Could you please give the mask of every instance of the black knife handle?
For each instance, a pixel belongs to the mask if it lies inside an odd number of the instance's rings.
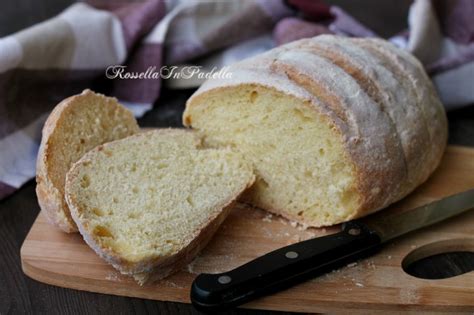
[[[355,260],[371,255],[380,247],[381,241],[379,236],[365,225],[358,221],[351,221],[343,225],[342,232],[296,243],[271,252],[233,270],[219,274],[201,274],[197,276],[192,285],[191,292],[191,300],[196,309],[206,312],[220,311],[237,306],[261,296],[276,292],[303,281],[324,273],[329,272]]]

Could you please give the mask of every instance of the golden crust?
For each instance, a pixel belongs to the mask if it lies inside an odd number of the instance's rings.
[[[69,233],[78,231],[70,215],[69,211],[66,211],[67,207],[63,196],[56,186],[52,182],[50,177],[51,167],[48,162],[48,156],[50,154],[50,148],[51,144],[49,140],[57,125],[62,113],[73,97],[64,100],[55,107],[46,121],[42,131],[42,138],[38,154],[36,168],[36,183],[37,181],[36,191],[38,202],[42,211],[46,214],[46,217],[50,223]]]
[[[208,81],[188,100],[183,117],[183,125],[193,127],[192,107],[201,104],[206,104],[206,100],[227,89],[243,89],[250,85],[257,85],[295,97],[312,105],[315,110],[328,121],[334,131],[338,133],[345,146],[348,159],[354,166],[360,204],[347,219],[360,217],[383,208],[405,196],[426,180],[438,165],[446,145],[447,125],[443,109],[429,79],[416,59],[385,42],[383,46],[385,51],[390,51],[406,68],[401,70],[409,75],[410,82],[405,86],[422,91],[421,97],[405,106],[416,106],[411,112],[413,121],[426,121],[437,133],[439,137],[426,144],[429,136],[424,126],[412,126],[400,120],[400,109],[392,107],[406,105],[396,103],[391,97],[396,94],[400,98],[411,96],[412,91],[395,91],[396,84],[386,85],[388,72],[397,80],[402,80],[404,76],[392,72],[399,67],[394,58],[385,60],[390,66],[383,68],[381,64],[377,64],[379,73],[374,74],[376,60],[370,58],[368,50],[364,55],[365,46],[374,46],[372,40],[356,39],[358,40],[340,39],[333,36],[321,36],[310,39],[305,39],[291,43],[233,65],[228,69],[235,77],[225,80],[213,79]],[[265,209],[307,225],[320,226],[322,222],[309,222],[300,217],[295,217],[283,209],[276,210],[272,208]],[[357,48],[362,56],[363,72],[356,68],[350,55]],[[422,109],[430,99],[434,108],[430,119]],[[334,42],[341,46],[355,47],[342,53],[337,52],[338,46]],[[367,113],[378,113],[374,120],[367,122]],[[330,51],[324,51],[318,44],[332,45]],[[355,103],[344,107],[343,101],[349,99]],[[322,58],[333,64],[328,67]],[[361,101],[363,96],[369,101]],[[356,119],[351,122],[348,116]],[[333,76],[336,72],[342,75]],[[349,76],[353,82],[348,81]]]
[[[36,172],[36,180],[37,184],[36,191],[37,196],[40,207],[44,212],[49,222],[65,232],[69,233],[78,231],[77,227],[72,218],[68,207],[64,197],[64,183],[60,182],[59,178],[64,178],[66,174],[58,174],[63,172],[57,169],[57,165],[53,161],[54,157],[59,158],[58,146],[64,145],[56,139],[62,139],[60,135],[70,119],[75,119],[73,110],[80,103],[89,102],[96,103],[120,112],[127,124],[131,125],[130,130],[126,131],[126,135],[138,132],[138,126],[131,112],[130,112],[118,103],[116,99],[97,94],[89,90],[84,90],[81,94],[70,97],[64,100],[56,106],[49,116],[43,128],[42,137],[37,159]],[[68,150],[72,150],[71,146]]]
[[[234,206],[239,196],[236,196],[229,204],[224,206],[221,212],[216,216],[212,218],[201,227],[193,238],[193,240],[182,250],[175,255],[166,258],[157,263],[150,261],[143,265],[144,272],[131,274],[141,285],[162,279],[180,270],[189,264],[208,243],[212,238],[217,230],[230,213]]]
[[[415,95],[417,105],[420,111],[419,120],[420,125],[425,126],[429,139],[422,139],[424,143],[420,145],[414,143],[412,149],[413,160],[418,159],[418,164],[414,167],[418,170],[413,174],[415,182],[422,183],[427,180],[430,175],[439,164],[447,144],[448,133],[447,126],[447,118],[442,104],[431,81],[423,69],[423,65],[411,54],[401,49],[397,49],[391,44],[385,41],[377,39],[368,39],[366,40],[354,39],[354,43],[369,51],[378,57],[386,61],[385,65],[401,80],[405,80],[406,84],[412,87]]]

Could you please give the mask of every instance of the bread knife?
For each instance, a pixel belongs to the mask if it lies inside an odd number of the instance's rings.
[[[308,279],[334,270],[356,260],[372,255],[385,243],[397,237],[444,220],[464,212],[474,207],[474,188],[411,210],[388,213],[379,212],[364,218],[350,221],[342,225],[341,232],[300,242],[275,250],[228,272],[216,274],[201,274],[196,277],[191,288],[191,301],[196,309],[206,312],[222,311],[237,306],[255,299],[284,289]]]

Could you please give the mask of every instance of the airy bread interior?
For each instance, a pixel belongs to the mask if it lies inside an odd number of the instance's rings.
[[[77,229],[70,215],[69,210],[64,199],[64,189],[66,174],[74,162],[80,159],[86,152],[103,143],[123,138],[138,132],[139,128],[137,123],[131,112],[118,103],[116,99],[97,94],[89,90],[85,90],[82,94],[73,96],[60,103],[51,114],[45,124],[37,165],[37,192],[40,205],[51,222],[67,232],[76,232]]]
[[[322,226],[344,221],[352,216],[360,201],[356,189],[354,166],[347,157],[344,148],[341,134],[327,122],[325,118],[303,101],[270,88],[248,84],[211,91],[195,98],[188,105],[183,118],[185,125],[191,126],[201,134],[206,145],[213,147],[230,146],[240,151],[248,160],[252,161],[257,176],[256,183],[245,197],[254,205],[276,213],[284,212],[285,216],[316,226]]]
[[[166,263],[167,259],[189,249],[189,245],[207,225],[211,223],[242,191],[253,183],[254,177],[250,164],[239,154],[229,149],[202,149],[198,139],[192,132],[181,130],[162,130],[147,132],[103,145],[85,155],[79,162],[75,164],[67,176],[66,197],[74,219],[88,244],[100,255],[110,262],[123,273],[136,274],[138,278],[145,279],[140,273]],[[192,255],[184,255],[180,261],[190,262]]]
[[[55,142],[53,154],[49,156],[51,164],[54,166],[54,172],[51,173],[51,180],[62,192],[64,189],[65,176],[71,165],[91,149],[100,144],[123,138],[139,131],[135,120],[131,114],[124,109],[120,111],[115,107],[104,105],[101,99],[88,99],[84,98],[76,101],[73,106],[67,108],[63,114],[66,120],[61,124],[60,129],[51,136],[50,142]]]

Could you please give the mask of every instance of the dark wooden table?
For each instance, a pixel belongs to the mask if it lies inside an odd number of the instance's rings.
[[[34,181],[30,181],[24,187],[8,198],[0,202],[0,314],[36,313],[61,314],[89,314],[104,313],[119,314],[142,313],[179,314],[197,313],[190,305],[177,303],[151,301],[142,299],[113,296],[79,291],[50,286],[33,280],[25,276],[21,270],[20,257],[20,248],[39,210],[34,189],[35,185]],[[184,102],[193,91],[169,91],[165,90],[158,106],[143,117],[139,122],[142,127],[179,127],[181,123],[181,114],[184,108]],[[450,143],[470,146],[474,146],[474,105],[467,108],[449,113],[450,131]],[[429,262],[419,268],[425,270],[428,265],[433,276],[454,273],[459,269],[474,270],[474,260],[472,255],[452,255],[443,258],[435,263]],[[229,314],[267,314],[271,312],[265,312],[242,310],[236,310]]]
[[[197,313],[190,305],[166,302],[161,302],[91,293],[49,286],[30,279],[22,273],[20,261],[20,248],[39,210],[34,190],[35,182],[31,181],[14,194],[0,203],[0,315],[29,313],[42,314],[120,314],[141,313],[182,314]],[[406,15],[410,0],[388,0],[381,2],[377,0],[327,0],[326,2],[340,5],[355,17],[383,36],[393,35],[397,31],[406,27]],[[3,2],[0,14],[0,38],[17,30],[45,19],[59,12],[75,0],[51,0],[47,1],[25,0]],[[139,120],[141,127],[177,127],[181,125],[180,117],[186,99],[193,91],[164,91],[157,107]],[[450,129],[450,144],[474,146],[474,106],[449,113]],[[427,261],[432,276],[456,273],[461,269],[472,270],[474,265],[473,256],[460,254],[443,257],[435,263]],[[236,310],[228,314],[267,314],[276,312],[267,312]],[[419,270],[427,270],[426,265],[421,265]],[[378,5],[376,11],[373,5]]]

